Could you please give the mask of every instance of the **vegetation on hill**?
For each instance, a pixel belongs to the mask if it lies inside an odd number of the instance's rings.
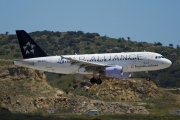
[[[165,87],[179,87],[180,85],[180,48],[178,44],[176,48],[172,47],[174,46],[170,42],[169,46],[162,46],[162,43],[158,42],[156,42],[153,44],[148,43],[144,42],[140,42],[132,41],[129,36],[128,38],[127,36],[127,41],[126,39],[122,37],[117,39],[108,37],[106,36],[101,36],[97,33],[85,33],[81,31],[77,31],[58,32],[48,31],[44,30],[46,31],[38,31],[30,33],[30,36],[41,46],[44,51],[50,55],[74,54],[76,53],[78,54],[101,53],[123,52],[144,51],[144,50],[159,53],[163,55],[172,61],[173,64],[170,68],[158,71],[151,72],[149,73],[152,79],[158,86]],[[13,59],[22,58],[16,35],[0,34],[0,59]],[[146,75],[142,72],[138,73],[134,73],[134,77],[143,77]]]

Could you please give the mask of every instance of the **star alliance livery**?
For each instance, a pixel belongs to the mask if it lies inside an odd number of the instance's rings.
[[[115,53],[93,54],[68,55],[52,56],[47,55],[36,43],[24,30],[16,30],[16,32],[20,47],[22,53],[23,59],[19,60],[15,60],[14,63],[16,65],[30,68],[54,73],[67,74],[92,74],[92,78],[90,80],[91,83],[95,83],[100,84],[102,83],[101,76],[104,75],[109,77],[122,78],[127,78],[129,77],[131,72],[136,72],[145,71],[145,72],[164,69],[170,67],[172,63],[171,62],[171,61],[165,58],[160,54],[152,52],[129,52]],[[150,81],[150,78],[147,74],[146,79]],[[96,79],[95,75],[99,75],[100,76]]]

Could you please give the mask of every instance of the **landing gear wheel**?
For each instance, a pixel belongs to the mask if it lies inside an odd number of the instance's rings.
[[[146,80],[148,81],[152,80],[151,79],[148,74],[148,71],[146,71]]]
[[[96,82],[97,84],[101,84],[102,82],[102,80],[101,79],[97,79]]]
[[[90,79],[90,81],[92,84],[96,83],[96,79],[94,77]]]
[[[146,77],[146,80],[149,81],[152,79],[150,77]]]

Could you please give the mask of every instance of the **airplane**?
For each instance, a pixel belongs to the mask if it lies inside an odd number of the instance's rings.
[[[19,43],[23,58],[24,59],[13,60],[14,65],[40,70],[53,73],[68,74],[90,74],[93,76],[90,80],[91,83],[95,84],[101,84],[102,82],[101,76],[111,77],[125,79],[123,78],[128,78],[132,75],[129,73],[136,72],[144,71],[147,73],[146,76],[146,80],[150,81],[150,77],[148,75],[148,71],[152,71],[159,70],[167,68],[171,66],[172,62],[160,54],[159,53],[151,52],[130,52],[112,53],[94,54],[64,55],[54,56],[50,56],[44,52],[28,34],[23,30],[16,30],[16,33]],[[95,75],[99,75],[99,78],[95,77]]]

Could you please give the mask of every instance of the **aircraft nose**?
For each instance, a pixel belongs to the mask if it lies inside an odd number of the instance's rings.
[[[165,63],[169,68],[172,64],[173,63],[169,60],[167,58]]]

